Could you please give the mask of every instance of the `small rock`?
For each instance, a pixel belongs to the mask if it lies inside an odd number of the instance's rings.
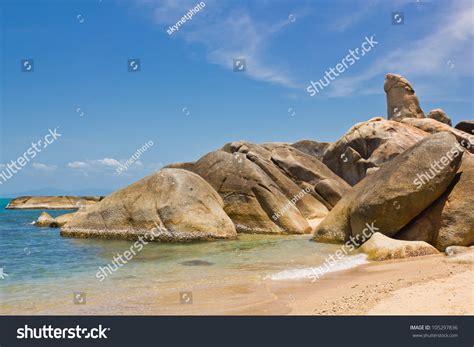
[[[438,108],[438,109],[431,110],[427,115],[427,117],[438,121],[446,124],[450,126],[452,126],[452,122],[450,118],[442,109]]]
[[[370,260],[380,260],[397,259],[435,254],[440,253],[433,246],[423,241],[404,241],[392,239],[378,232],[376,232],[370,239],[359,248],[359,250],[367,254]]]
[[[35,226],[40,227],[58,227],[58,225],[56,221],[52,216],[45,212],[42,212],[42,213],[38,219],[34,223]]]
[[[450,246],[445,249],[446,256],[453,256],[459,254],[473,251],[472,247],[458,246]]]

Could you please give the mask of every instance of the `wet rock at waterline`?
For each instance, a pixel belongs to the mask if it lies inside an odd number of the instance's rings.
[[[61,235],[78,237],[117,238],[134,240],[144,236],[155,241],[182,242],[201,240],[230,239],[236,238],[236,231],[232,222],[223,209],[224,204],[218,193],[204,180],[199,176],[189,171],[178,169],[164,169],[114,193],[97,204],[77,213],[61,230]]]
[[[57,227],[57,223],[55,219],[52,216],[45,212],[42,212],[38,219],[33,223],[35,226],[40,227],[50,227],[52,228]]]

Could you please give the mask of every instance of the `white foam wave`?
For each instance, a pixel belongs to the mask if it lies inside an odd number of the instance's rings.
[[[276,273],[270,275],[265,277],[275,281],[290,280],[296,280],[314,278],[316,274],[327,273],[331,273],[349,269],[368,263],[367,255],[363,254],[359,254],[352,256],[348,256],[329,265],[322,264],[314,267],[295,269],[286,270]],[[322,271],[317,270],[318,268]]]

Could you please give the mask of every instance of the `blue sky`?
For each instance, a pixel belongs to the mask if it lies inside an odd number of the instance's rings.
[[[172,162],[192,161],[230,141],[245,140],[258,143],[272,141],[294,142],[303,139],[334,142],[355,123],[377,116],[387,116],[383,82],[386,73],[401,73],[412,82],[425,112],[438,107],[443,108],[455,123],[473,116],[473,6],[471,1],[309,1],[299,0],[277,1],[205,1],[206,6],[170,36],[166,31],[200,1],[183,0],[141,1],[19,1],[1,0],[0,60],[1,68],[0,167],[22,155],[36,141],[58,126],[62,136],[40,153],[18,173],[0,186],[0,196],[12,196],[18,193],[38,190],[42,192],[107,193],[129,184]],[[367,36],[374,36],[379,44],[313,98],[305,91],[311,80],[317,80],[344,58],[349,50],[360,46]],[[154,143],[127,172],[118,175],[115,170],[117,163],[126,160],[149,140]],[[233,72],[233,58],[246,58],[247,72]],[[404,25],[392,25],[391,12],[404,12]],[[34,72],[21,72],[22,59],[34,59]],[[140,59],[140,72],[128,72],[128,59]]]

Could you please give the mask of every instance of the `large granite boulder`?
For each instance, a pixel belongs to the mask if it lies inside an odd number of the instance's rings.
[[[458,123],[455,127],[457,129],[467,133],[471,135],[474,135],[474,120],[466,120]]]
[[[134,240],[144,237],[151,241],[182,242],[198,240],[232,239],[236,237],[236,231],[232,222],[223,210],[223,201],[217,192],[201,177],[189,171],[178,169],[164,169],[110,195],[99,203],[77,212],[73,218],[61,230],[61,235],[77,237],[118,238]]]
[[[429,118],[421,119],[413,119],[407,118],[400,121],[404,124],[414,127],[418,128],[426,132],[433,134],[441,132],[448,132],[454,135],[460,144],[473,154],[474,152],[474,135],[469,135],[462,131],[451,127],[451,126]]]
[[[372,235],[370,239],[363,244],[359,249],[362,252],[368,255],[368,259],[373,260],[380,261],[394,259],[398,259],[421,256],[439,254],[436,248],[423,241],[403,241],[390,238],[378,232],[377,232]]]
[[[71,212],[73,213],[69,213],[61,215],[55,218],[55,219],[57,226],[57,227],[61,227],[65,225],[72,220],[76,213],[77,212]]]
[[[238,158],[243,158],[257,165],[265,174],[270,180],[274,182],[281,192],[286,196],[287,200],[295,201],[295,206],[306,219],[311,219],[324,217],[328,212],[328,208],[324,201],[320,199],[318,195],[314,194],[314,190],[307,184],[301,184],[301,182],[296,182],[276,165],[272,157],[275,150],[285,148],[297,152],[297,150],[286,144],[273,144],[258,145],[246,142],[240,141],[227,144],[221,149],[227,152]],[[301,198],[295,199],[302,191],[306,192]],[[300,152],[303,155],[309,160],[314,159]]]
[[[307,233],[312,231],[311,225],[315,224],[328,213],[350,186],[314,157],[300,151],[287,143],[268,143],[261,145],[240,141],[226,144],[219,150],[208,154],[196,162],[174,164],[167,166],[184,168],[198,174],[211,184],[222,197],[224,201],[224,209],[236,226],[238,232],[249,233]]]
[[[238,232],[255,233],[271,233],[275,234],[290,233],[310,233],[311,228],[295,203],[291,203],[289,198],[282,192],[277,184],[256,164],[248,159],[244,153],[230,153],[222,150],[218,150],[207,154],[192,165],[192,171],[207,181],[222,197],[225,211],[234,223]],[[293,183],[292,187],[298,194],[301,190]],[[304,197],[308,203],[308,194],[304,193]],[[324,208],[323,204],[318,204],[319,208]],[[312,199],[314,203],[318,203],[316,199]],[[301,207],[304,202],[300,202]]]
[[[373,172],[430,134],[415,128],[393,121],[388,121],[379,117],[355,125],[339,140],[329,146],[324,156],[323,161],[330,169],[347,182],[352,185],[357,183],[369,174]]]
[[[431,110],[427,115],[427,118],[433,119],[445,124],[452,126],[452,122],[450,117],[444,112],[444,110],[443,110],[439,108]]]
[[[299,150],[304,153],[312,156],[321,161],[322,161],[325,153],[331,144],[332,143],[323,142],[319,142],[308,140],[302,140],[292,144],[291,146]]]
[[[313,238],[318,241],[333,242],[345,242],[352,236],[357,238],[367,236],[361,234],[369,224],[375,226],[375,231],[379,231],[385,235],[392,236],[398,232],[443,194],[452,182],[461,163],[463,149],[458,144],[454,136],[444,132],[427,137],[389,162],[357,184],[350,192],[345,195],[316,228]]]
[[[333,172],[324,164],[315,158],[304,153],[289,146],[280,146],[275,148],[271,152],[271,159],[273,163],[302,188],[306,188],[308,184],[311,188],[311,193],[329,209],[333,208],[345,193],[349,191],[351,186]]]
[[[388,119],[391,120],[399,121],[405,118],[425,118],[424,114],[421,108],[417,97],[414,90],[408,80],[401,75],[391,74],[387,74],[384,83],[384,89],[387,99],[387,109]]]
[[[445,250],[449,246],[469,246],[474,244],[474,215],[473,211],[474,201],[474,156],[469,153],[464,153],[461,166],[451,184],[444,194],[431,205],[394,237],[405,240],[418,240],[425,241],[433,245],[441,251]]]

